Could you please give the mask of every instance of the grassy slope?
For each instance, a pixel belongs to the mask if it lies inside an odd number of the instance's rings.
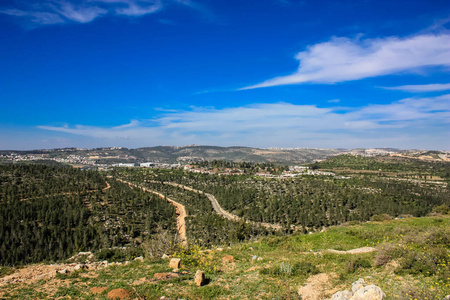
[[[267,237],[255,242],[238,244],[222,251],[201,252],[199,247],[192,246],[190,250],[183,250],[173,255],[183,258],[182,270],[188,271],[179,279],[157,282],[152,280],[154,273],[171,271],[167,260],[157,259],[149,259],[142,262],[133,261],[130,265],[111,266],[103,270],[87,271],[64,275],[30,284],[15,284],[2,287],[0,297],[21,299],[48,298],[107,299],[106,293],[115,288],[124,288],[130,291],[135,299],[159,299],[162,295],[170,298],[203,299],[299,299],[298,288],[308,283],[308,279],[322,279],[314,289],[319,292],[322,282],[325,292],[320,293],[322,298],[331,296],[331,291],[351,289],[351,283],[360,278],[365,278],[366,283],[378,284],[387,295],[387,299],[441,299],[450,292],[449,252],[450,248],[450,217],[437,217],[415,218],[382,222],[375,222],[330,228],[328,231],[316,234],[279,237]],[[365,246],[377,247],[377,252],[353,255],[343,255],[321,252],[326,249],[347,250]],[[198,288],[193,285],[193,277],[197,269],[203,269],[210,281],[208,285]],[[108,287],[102,294],[96,295],[88,290],[92,287]],[[222,264],[222,258],[226,255],[231,255],[235,258],[233,263]],[[132,286],[133,281],[146,277],[147,282]],[[264,258],[261,261],[251,259],[254,255]],[[297,269],[295,263],[301,263]]]

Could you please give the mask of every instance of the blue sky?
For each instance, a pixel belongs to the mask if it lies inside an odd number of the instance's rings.
[[[450,4],[448,0],[418,1],[353,1],[311,1],[267,0],[256,1],[124,0],[2,0],[0,7],[0,149],[36,149],[40,148],[122,146],[131,148],[148,146],[201,144],[226,146],[348,148],[365,147],[385,147],[450,150]]]

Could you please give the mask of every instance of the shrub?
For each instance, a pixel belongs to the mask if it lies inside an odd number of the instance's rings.
[[[392,220],[392,216],[391,216],[387,214],[381,214],[379,215],[373,215],[371,218],[372,221],[383,221]]]
[[[349,273],[354,273],[357,269],[362,268],[368,268],[372,267],[371,263],[366,259],[360,258],[355,258],[357,259],[352,259],[347,263],[346,270]]]
[[[397,257],[400,252],[400,250],[396,248],[393,244],[389,243],[382,243],[384,244],[380,244],[377,248],[378,248],[377,254],[375,257],[374,265],[377,266],[382,266],[388,263],[393,259]]]
[[[217,271],[219,266],[218,260],[214,256],[214,252],[205,252],[203,248],[197,244],[193,244],[188,247],[182,248],[178,251],[173,254],[173,257],[180,258],[183,265],[187,268],[198,268],[203,270],[206,272],[211,273]]]
[[[433,208],[433,212],[444,214],[449,214],[450,210],[450,207],[448,205],[444,204],[443,204],[439,206],[436,206]]]
[[[425,276],[436,276],[445,282],[449,280],[450,271],[448,266],[449,264],[449,255],[446,249],[439,247],[434,247],[436,248],[431,248],[426,251],[420,252],[410,251],[406,253],[402,259],[400,265],[400,269],[396,270],[396,273],[403,274],[401,273],[417,274],[421,274]]]
[[[100,260],[106,260],[110,262],[122,262],[128,260],[132,260],[137,257],[142,256],[144,255],[144,251],[142,248],[136,247],[132,247],[128,248],[115,248],[103,249],[99,250],[96,254],[96,257]]]
[[[289,262],[282,262],[279,266],[275,266],[270,268],[267,268],[260,270],[260,274],[270,275],[275,276],[284,276],[288,275],[290,276],[311,274],[310,275],[318,274],[319,272],[318,268],[314,265],[308,262],[299,262],[292,264]]]

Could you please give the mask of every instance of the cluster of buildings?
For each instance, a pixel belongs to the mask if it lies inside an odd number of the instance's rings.
[[[61,163],[75,164],[88,165],[95,165],[95,162],[86,157],[78,155],[69,155],[65,158],[59,157],[49,157],[43,154],[27,154],[23,155],[15,153],[0,155],[0,159],[4,158],[10,161],[16,162],[25,161],[51,160]]]
[[[283,171],[281,175],[277,175],[271,174],[267,172],[260,172],[255,174],[256,176],[260,176],[274,178],[289,178],[301,176],[305,175],[322,176],[335,176],[335,173],[309,169],[309,167],[299,166],[290,166],[288,171]]]
[[[184,168],[185,171],[197,173],[221,175],[240,175],[244,174],[244,171],[238,168],[226,168],[222,170],[206,168],[197,167],[192,165],[185,165]]]
[[[180,167],[180,164],[169,164],[161,163],[149,162],[146,162],[142,163],[122,163],[112,164],[112,167],[137,167],[154,168],[158,168],[167,169],[176,168]]]

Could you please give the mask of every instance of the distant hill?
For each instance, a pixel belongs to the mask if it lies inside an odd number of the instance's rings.
[[[217,160],[224,160],[236,162],[246,161],[253,162],[296,163],[302,163],[311,162],[317,159],[325,159],[328,157],[346,152],[348,150],[338,149],[293,148],[291,149],[275,148],[265,149],[246,147],[229,147],[207,146],[190,145],[188,146],[166,146],[148,147],[133,149],[118,147],[89,149],[71,148],[44,150],[18,151],[0,151],[0,155],[4,156],[19,155],[19,156],[32,155],[43,159],[48,158],[71,158],[75,160],[81,157],[97,163],[142,162],[147,161],[165,163],[174,163],[188,161]]]
[[[378,148],[366,149],[360,148],[351,150],[341,149],[295,148],[257,148],[236,146],[230,147],[190,145],[186,146],[160,146],[131,149],[120,147],[108,147],[91,149],[73,148],[22,151],[8,150],[0,150],[0,160],[27,159],[31,156],[33,160],[42,159],[51,159],[74,164],[108,164],[128,162],[148,162],[171,163],[210,160],[223,160],[237,162],[247,161],[261,163],[265,162],[287,164],[297,164],[308,163],[318,160],[323,160],[341,154],[349,154],[365,156],[397,155],[419,159],[423,158],[436,159],[444,158],[439,151],[400,150],[391,148]],[[449,154],[444,153],[446,159]]]

